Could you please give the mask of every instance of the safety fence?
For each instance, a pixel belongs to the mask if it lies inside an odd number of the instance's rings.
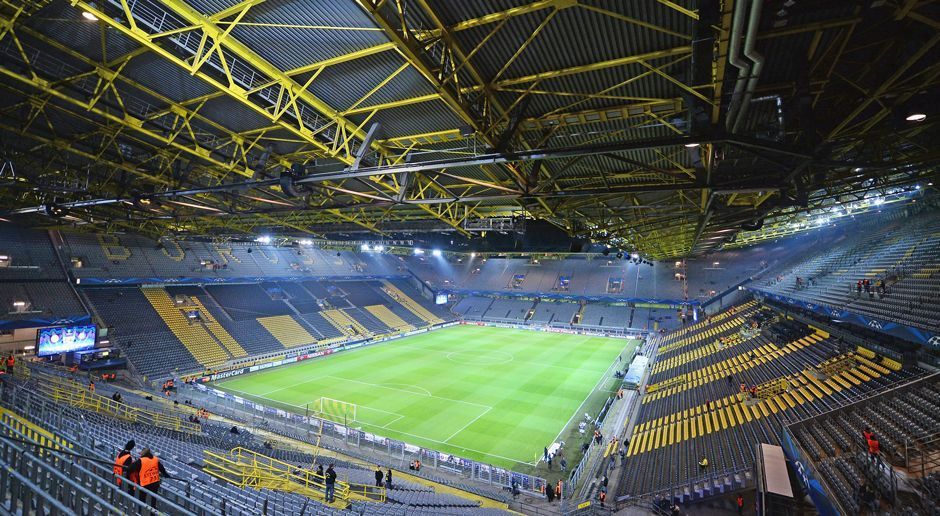
[[[295,493],[324,501],[326,489],[326,476],[310,470],[300,469],[293,465],[244,448],[238,447],[225,454],[220,454],[208,451],[204,452],[204,471],[212,476],[226,481],[241,488],[268,489]],[[336,480],[334,490],[334,499],[343,502],[358,500],[384,502],[386,498],[386,491],[384,487],[364,484],[359,484]]]
[[[202,432],[200,426],[183,418],[184,413],[172,414],[166,414],[138,408],[94,393],[84,384],[61,377],[49,374],[43,374],[42,380],[35,383],[40,392],[56,402],[114,417],[128,422],[145,424],[150,426],[194,434]]]
[[[18,428],[35,430],[34,426],[22,419],[15,425],[8,424],[6,420],[0,421],[0,492],[7,495],[0,500],[0,512],[11,514],[43,514],[52,516],[82,514],[93,515],[131,514],[148,515],[160,513],[132,494],[120,488],[113,480],[112,464],[108,460],[94,456],[94,452],[78,443],[72,443],[60,438],[50,447],[30,437],[36,432],[21,432]],[[171,493],[154,495],[162,511],[173,514],[186,515],[205,514],[203,510],[191,500]],[[138,486],[128,481],[128,485]]]
[[[196,384],[195,392],[204,394],[199,403],[212,413],[238,420],[249,421],[251,425],[308,441],[314,434],[322,434],[321,443],[368,462],[384,462],[404,467],[413,459],[421,460],[422,468],[429,468],[509,489],[514,482],[521,489],[540,494],[547,483],[543,478],[502,468],[377,435],[339,423],[309,415],[302,415],[266,406],[202,384]]]

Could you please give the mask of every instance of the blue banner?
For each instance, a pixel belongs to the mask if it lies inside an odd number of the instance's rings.
[[[805,301],[791,297],[746,287],[749,291],[775,301],[798,307],[822,315],[839,322],[844,322],[865,327],[940,350],[940,335],[918,328],[891,321],[882,320],[822,304]]]
[[[184,277],[168,278],[146,277],[111,278],[79,278],[79,284],[83,286],[111,286],[149,284],[162,284],[171,286],[175,284],[214,284],[237,283],[255,283],[279,281],[326,281],[363,280],[402,279],[408,279],[407,275],[349,275],[345,276],[249,276],[215,277]]]
[[[49,318],[37,318],[14,320],[0,320],[0,330],[7,330],[53,326],[76,325],[84,325],[92,323],[90,315],[79,315],[77,316],[62,317],[53,319]]]
[[[449,294],[495,297],[517,297],[580,301],[640,303],[668,305],[675,308],[685,305],[700,305],[699,300],[691,300],[687,301],[671,299],[626,297],[613,295],[584,295],[537,292],[524,292],[458,289],[443,289],[436,292],[440,294]]]
[[[788,428],[784,427],[780,444],[785,454],[790,461],[803,488],[810,496],[817,510],[821,516],[839,516],[839,512],[818,479],[811,463],[802,456],[799,447],[795,445]]]

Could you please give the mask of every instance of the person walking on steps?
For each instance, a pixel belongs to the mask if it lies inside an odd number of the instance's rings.
[[[156,510],[157,504],[156,496],[159,492],[161,482],[163,478],[173,479],[158,458],[154,456],[149,448],[145,448],[141,454],[140,458],[132,464],[130,474],[137,474],[139,480],[139,484],[142,488],[139,494],[139,500],[146,503],[148,496],[150,499],[150,506]]]
[[[135,440],[129,440],[124,447],[118,454],[114,463],[113,472],[116,478],[115,480],[118,487],[122,486],[122,478],[127,478],[135,483],[139,483],[139,479],[137,474],[131,474],[130,469],[134,462],[131,452],[136,445]],[[130,484],[124,483],[131,493],[135,489]]]
[[[334,469],[334,464],[330,463],[325,473],[325,499],[327,503],[333,503],[334,499],[335,487],[335,483],[337,475]]]
[[[708,458],[703,456],[699,462],[700,472],[704,474],[707,470],[709,463]]]

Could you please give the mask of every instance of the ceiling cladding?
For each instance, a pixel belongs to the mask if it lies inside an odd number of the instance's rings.
[[[737,20],[733,0],[497,0],[484,2],[437,0],[138,0],[134,2],[77,0],[34,4],[23,10],[0,4],[0,67],[0,158],[14,160],[22,181],[36,187],[0,192],[1,218],[38,226],[56,224],[36,208],[52,198],[75,204],[71,220],[76,229],[136,231],[156,236],[182,226],[210,236],[250,235],[260,227],[296,235],[340,219],[371,231],[375,221],[394,222],[397,228],[433,226],[466,236],[464,221],[513,214],[547,221],[579,237],[639,250],[654,258],[682,257],[769,239],[790,232],[792,217],[813,216],[872,195],[911,191],[937,177],[938,119],[936,111],[940,9],[935,2],[813,2],[802,0],[740,0]],[[144,192],[173,197],[180,189],[214,211],[183,206],[145,211],[85,200],[131,198]],[[67,163],[70,170],[88,170],[89,188],[65,195],[46,189],[38,178]],[[300,196],[287,204],[280,177],[284,175]],[[753,5],[762,7],[756,26],[748,30]],[[741,229],[765,219],[759,232]],[[747,63],[744,76],[734,64]]]

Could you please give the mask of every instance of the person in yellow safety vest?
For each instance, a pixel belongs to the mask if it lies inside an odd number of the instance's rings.
[[[137,473],[139,477],[139,484],[142,488],[139,495],[139,500],[145,503],[149,495],[151,508],[156,509],[157,501],[155,496],[158,492],[163,478],[172,478],[166,470],[161,462],[154,456],[149,448],[143,450],[140,458],[134,462],[130,469],[130,473]]]
[[[130,468],[133,463],[133,458],[130,452],[132,451],[136,444],[134,440],[130,440],[118,454],[115,460],[113,470],[115,476],[116,485],[122,486],[122,478],[126,476],[133,482],[138,483],[139,479],[136,473],[131,475]],[[128,488],[132,493],[134,488],[128,484]]]
[[[699,462],[700,469],[703,473],[704,472],[706,471],[709,464],[707,457],[703,456],[701,460]]]

